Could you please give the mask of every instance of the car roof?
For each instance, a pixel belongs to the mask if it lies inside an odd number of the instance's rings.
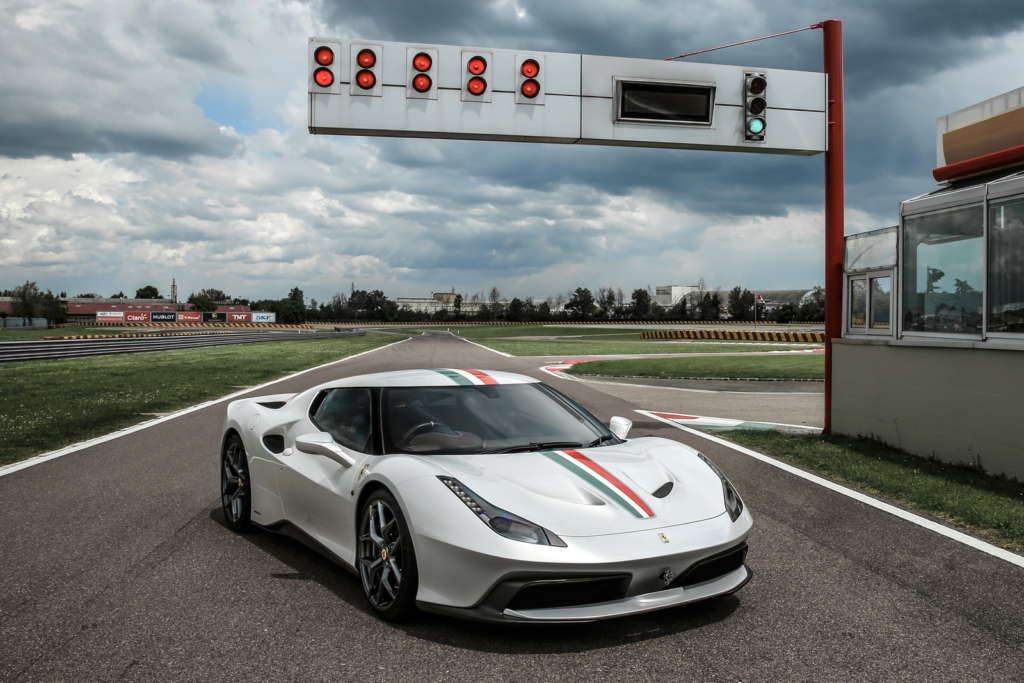
[[[492,370],[451,368],[436,368],[434,369],[414,369],[359,375],[340,379],[324,384],[324,388],[352,386],[369,387],[401,387],[518,384],[539,383],[535,378],[519,374]]]

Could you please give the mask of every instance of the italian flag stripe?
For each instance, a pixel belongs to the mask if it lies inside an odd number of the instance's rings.
[[[646,518],[654,516],[653,512],[646,505],[640,506],[593,470],[588,468],[572,456],[568,455],[569,451],[540,451],[544,456],[585,480],[613,501],[638,518]]]
[[[585,455],[575,450],[565,450],[564,453],[573,458],[602,477],[643,511],[645,517],[653,517],[655,512],[634,492],[617,478],[599,464],[595,462]]]
[[[475,383],[472,380],[452,369],[435,369],[434,371],[452,380],[456,385],[471,385]]]
[[[470,369],[463,369],[462,372],[467,373],[476,378],[482,381],[483,384],[488,385],[493,385],[498,384],[498,381],[486,373],[478,370]]]

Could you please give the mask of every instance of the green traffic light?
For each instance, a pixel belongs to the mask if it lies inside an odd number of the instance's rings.
[[[765,129],[765,121],[761,118],[752,118],[748,120],[747,125],[748,132],[755,135],[759,135],[763,133]]]

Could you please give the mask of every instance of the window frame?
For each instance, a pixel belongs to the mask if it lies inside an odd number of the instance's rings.
[[[903,205],[913,202],[917,204],[908,211],[902,207],[897,238],[897,283],[894,289],[898,288],[897,311],[898,338],[945,339],[972,341],[985,341],[987,326],[988,252],[988,215],[985,188],[976,186],[920,199],[909,200]],[[971,208],[980,207],[982,211],[982,278],[983,286],[981,306],[982,310],[982,319],[979,333],[932,332],[905,329],[904,316],[904,283],[905,277],[904,246],[905,222],[907,218],[914,219]]]
[[[351,452],[366,455],[378,455],[382,454],[381,441],[381,434],[379,416],[379,408],[380,390],[376,387],[354,386],[343,386],[326,388],[320,391],[311,402],[307,414],[307,418],[314,427],[322,432],[330,434],[319,425],[315,419],[315,414],[328,394],[335,391],[348,390],[361,390],[369,392],[370,424],[371,433],[369,443],[372,449],[367,452],[361,451],[337,441],[332,433],[331,437],[335,444]]]
[[[988,231],[990,210],[995,207],[1002,206],[1014,202],[1024,202],[1024,184],[1014,192],[1010,193],[998,193],[997,196],[989,197],[985,203],[986,227],[985,245],[986,263],[985,273],[986,285],[984,303],[985,301],[985,328],[986,338],[1008,341],[1018,341],[1024,343],[1024,332],[1004,332],[1000,331],[988,332],[988,296],[991,272],[988,258],[989,254],[989,238]]]
[[[844,282],[844,319],[843,336],[878,336],[893,337],[896,329],[894,317],[896,284],[895,269],[891,267],[859,271],[846,274]],[[889,277],[891,282],[889,296],[889,318],[890,324],[888,329],[875,328],[871,327],[872,298],[871,279],[881,277]],[[851,283],[856,280],[863,281],[865,288],[865,327],[855,327],[851,325],[852,299],[852,287]]]

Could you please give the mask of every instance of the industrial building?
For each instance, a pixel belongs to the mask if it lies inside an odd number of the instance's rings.
[[[869,436],[914,454],[966,465],[1024,480],[1024,423],[1021,419],[1024,381],[1024,144],[1024,91],[1023,87],[937,119],[937,165],[932,175],[943,184],[933,192],[901,202],[898,226],[846,237],[843,337],[833,345],[833,430],[838,433]]]

